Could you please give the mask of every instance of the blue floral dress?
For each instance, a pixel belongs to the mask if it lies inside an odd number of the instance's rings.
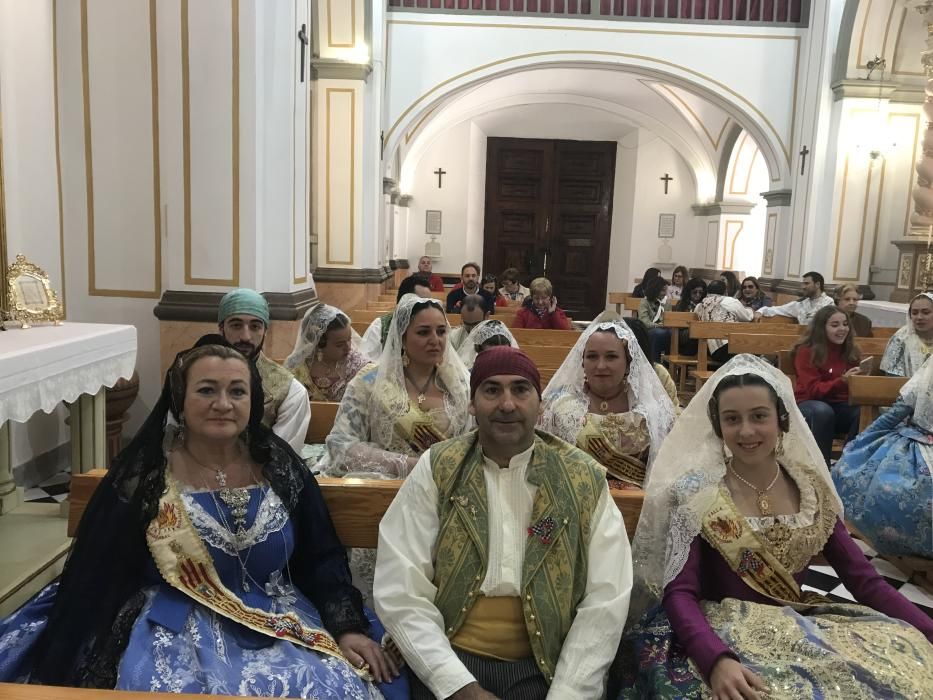
[[[126,690],[274,697],[335,699],[407,698],[410,694],[405,676],[389,684],[374,685],[361,679],[347,661],[255,632],[202,606],[163,581],[150,558],[143,594],[146,600],[131,629],[130,636],[118,667],[116,688]],[[215,492],[201,491],[181,494],[190,518],[208,549],[223,583],[248,605],[271,612],[295,612],[307,626],[322,628],[321,617],[308,598],[289,583],[288,562],[295,547],[295,533],[281,500],[270,487],[255,487],[245,490],[248,494],[244,532],[235,536],[228,525],[234,522],[233,509]],[[7,620],[0,622],[0,681],[26,681],[30,647],[43,629],[59,583],[54,583]],[[368,610],[372,638],[380,642],[385,630]]]
[[[833,480],[845,507],[846,517],[872,544],[882,554],[915,556],[933,558],[933,483],[930,460],[933,455],[933,434],[910,420],[913,408],[900,398],[891,409],[882,415],[846,447],[843,456],[832,469]]]

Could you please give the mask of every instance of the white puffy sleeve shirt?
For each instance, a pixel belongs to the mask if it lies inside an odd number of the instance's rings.
[[[455,654],[444,631],[444,621],[434,602],[437,589],[433,584],[436,541],[439,533],[438,494],[431,470],[429,451],[420,458],[380,523],[374,590],[376,612],[415,673],[436,696],[444,699],[475,680]],[[547,698],[555,700],[579,700],[604,697],[607,672],[616,652],[628,611],[632,580],[631,550],[621,515],[606,489],[598,502],[591,525],[585,593],[562,649]],[[501,468],[487,458],[484,470],[487,492],[490,541],[488,569],[480,590],[487,596],[519,596],[527,531],[536,489],[524,479],[533,448],[513,457],[508,468]]]

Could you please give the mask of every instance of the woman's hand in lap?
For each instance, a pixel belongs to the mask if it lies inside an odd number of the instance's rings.
[[[731,657],[723,655],[715,664],[710,675],[710,684],[714,700],[760,700],[767,696],[767,687],[762,679],[756,674]]]
[[[357,668],[361,668],[364,663],[368,665],[371,673],[376,682],[390,682],[399,676],[399,671],[392,659],[385,654],[381,646],[363,634],[354,632],[348,632],[341,635],[337,641],[342,652],[349,662]]]

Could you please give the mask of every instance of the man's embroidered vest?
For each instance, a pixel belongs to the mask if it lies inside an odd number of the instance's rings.
[[[256,361],[256,365],[261,377],[264,395],[264,412],[262,422],[265,426],[271,429],[277,420],[279,409],[288,393],[293,376],[290,372],[280,365],[268,359],[264,354],[260,353]]]
[[[586,453],[551,435],[536,431],[533,454],[526,473],[526,480],[537,487],[529,526],[553,522],[553,530],[529,534],[522,568],[521,595],[526,627],[537,664],[548,683],[552,680],[564,640],[570,629],[577,607],[585,592],[591,520],[602,491],[607,488],[605,470]],[[432,473],[439,492],[438,510],[440,526],[436,550],[434,585],[438,588],[434,603],[443,615],[447,637],[453,637],[465,620],[485,580],[488,561],[488,505],[482,452],[476,431],[436,444],[431,449]]]

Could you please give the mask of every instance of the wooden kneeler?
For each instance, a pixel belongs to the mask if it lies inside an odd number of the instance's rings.
[[[375,548],[378,540],[378,524],[403,483],[397,480],[369,480],[348,478],[338,479],[317,476],[317,479],[338,535],[343,545],[347,547]],[[105,475],[107,470],[98,469],[72,477],[68,525],[68,536],[74,536],[85,508],[98,485]],[[640,490],[609,490],[624,519],[629,539],[633,538],[644,500],[644,492]]]

